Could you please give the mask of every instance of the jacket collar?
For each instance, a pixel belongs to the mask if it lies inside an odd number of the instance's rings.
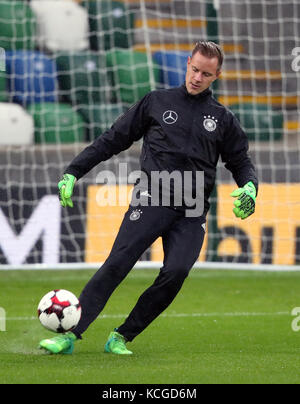
[[[204,98],[212,95],[212,92],[210,88],[208,88],[204,91],[201,93],[196,95],[192,95],[188,93],[187,89],[185,84],[183,84],[180,88],[184,93],[185,95],[190,97],[194,99],[202,99]]]

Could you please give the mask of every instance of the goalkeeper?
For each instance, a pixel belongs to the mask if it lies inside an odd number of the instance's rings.
[[[77,156],[66,169],[62,179],[58,185],[62,207],[73,207],[72,196],[75,182],[100,163],[128,148],[136,141],[143,138],[143,146],[141,156],[141,170],[149,179],[153,172],[191,172],[195,176],[197,172],[204,172],[204,184],[203,188],[204,208],[199,216],[193,217],[186,216],[186,206],[177,207],[174,203],[169,206],[144,204],[137,208],[130,205],[126,213],[111,251],[106,261],[85,286],[79,298],[82,308],[82,316],[78,325],[73,331],[63,335],[41,341],[39,346],[53,353],[69,353],[73,351],[74,341],[80,339],[87,328],[99,315],[113,292],[126,276],[143,253],[158,237],[162,237],[164,254],[164,262],[159,274],[152,285],[140,297],[125,322],[111,332],[105,345],[105,352],[128,355],[132,353],[126,345],[138,335],[169,306],[179,291],[190,270],[199,256],[204,237],[206,215],[209,209],[209,197],[215,183],[217,163],[220,157],[239,187],[230,195],[235,198],[233,210],[235,216],[243,220],[254,213],[258,186],[258,182],[254,167],[248,154],[248,140],[238,121],[231,112],[215,100],[209,87],[220,75],[224,56],[220,47],[213,42],[199,41],[188,59],[185,82],[181,87],[150,92],[116,121],[114,125]],[[151,187],[140,192],[151,201]],[[170,194],[175,191],[170,187]]]

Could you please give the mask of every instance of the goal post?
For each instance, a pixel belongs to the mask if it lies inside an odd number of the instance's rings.
[[[236,115],[249,138],[249,152],[257,170],[260,183],[255,214],[244,221],[235,218],[230,194],[237,186],[221,160],[218,164],[216,186],[211,198],[211,208],[208,216],[205,241],[196,268],[294,270],[300,268],[300,46],[299,38],[300,4],[298,0],[102,0],[33,0],[29,1],[1,0],[0,8],[0,269],[62,269],[97,268],[108,255],[127,207],[135,173],[140,169],[139,160],[142,144],[138,141],[129,149],[96,167],[75,185],[73,209],[61,209],[57,194],[57,184],[68,163],[85,147],[112,125],[117,118],[148,92],[156,88],[173,88],[184,83],[187,58],[198,39],[214,40],[222,46],[225,56],[222,75],[213,88],[214,97]],[[163,260],[162,244],[160,238],[141,256],[135,268],[159,268]],[[102,179],[110,177],[109,185]]]

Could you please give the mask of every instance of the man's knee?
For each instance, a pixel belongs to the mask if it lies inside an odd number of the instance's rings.
[[[110,280],[121,280],[131,270],[134,265],[134,263],[130,261],[126,255],[127,254],[118,254],[110,255],[99,269],[94,276],[94,281],[98,282],[102,282]]]
[[[170,288],[175,287],[175,288],[180,287],[188,276],[191,268],[184,265],[176,264],[171,267],[167,267],[162,269],[162,273],[164,280],[165,284],[169,286]]]

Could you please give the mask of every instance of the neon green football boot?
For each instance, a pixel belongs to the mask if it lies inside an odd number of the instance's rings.
[[[126,345],[126,339],[122,335],[115,331],[111,332],[105,345],[104,352],[108,353],[112,353],[122,355],[129,355],[133,353],[127,349],[125,343]]]
[[[72,332],[68,332],[68,333],[56,336],[56,337],[49,339],[45,339],[39,342],[39,348],[44,349],[49,352],[53,354],[72,354],[72,353],[74,349],[74,341],[78,338]]]

